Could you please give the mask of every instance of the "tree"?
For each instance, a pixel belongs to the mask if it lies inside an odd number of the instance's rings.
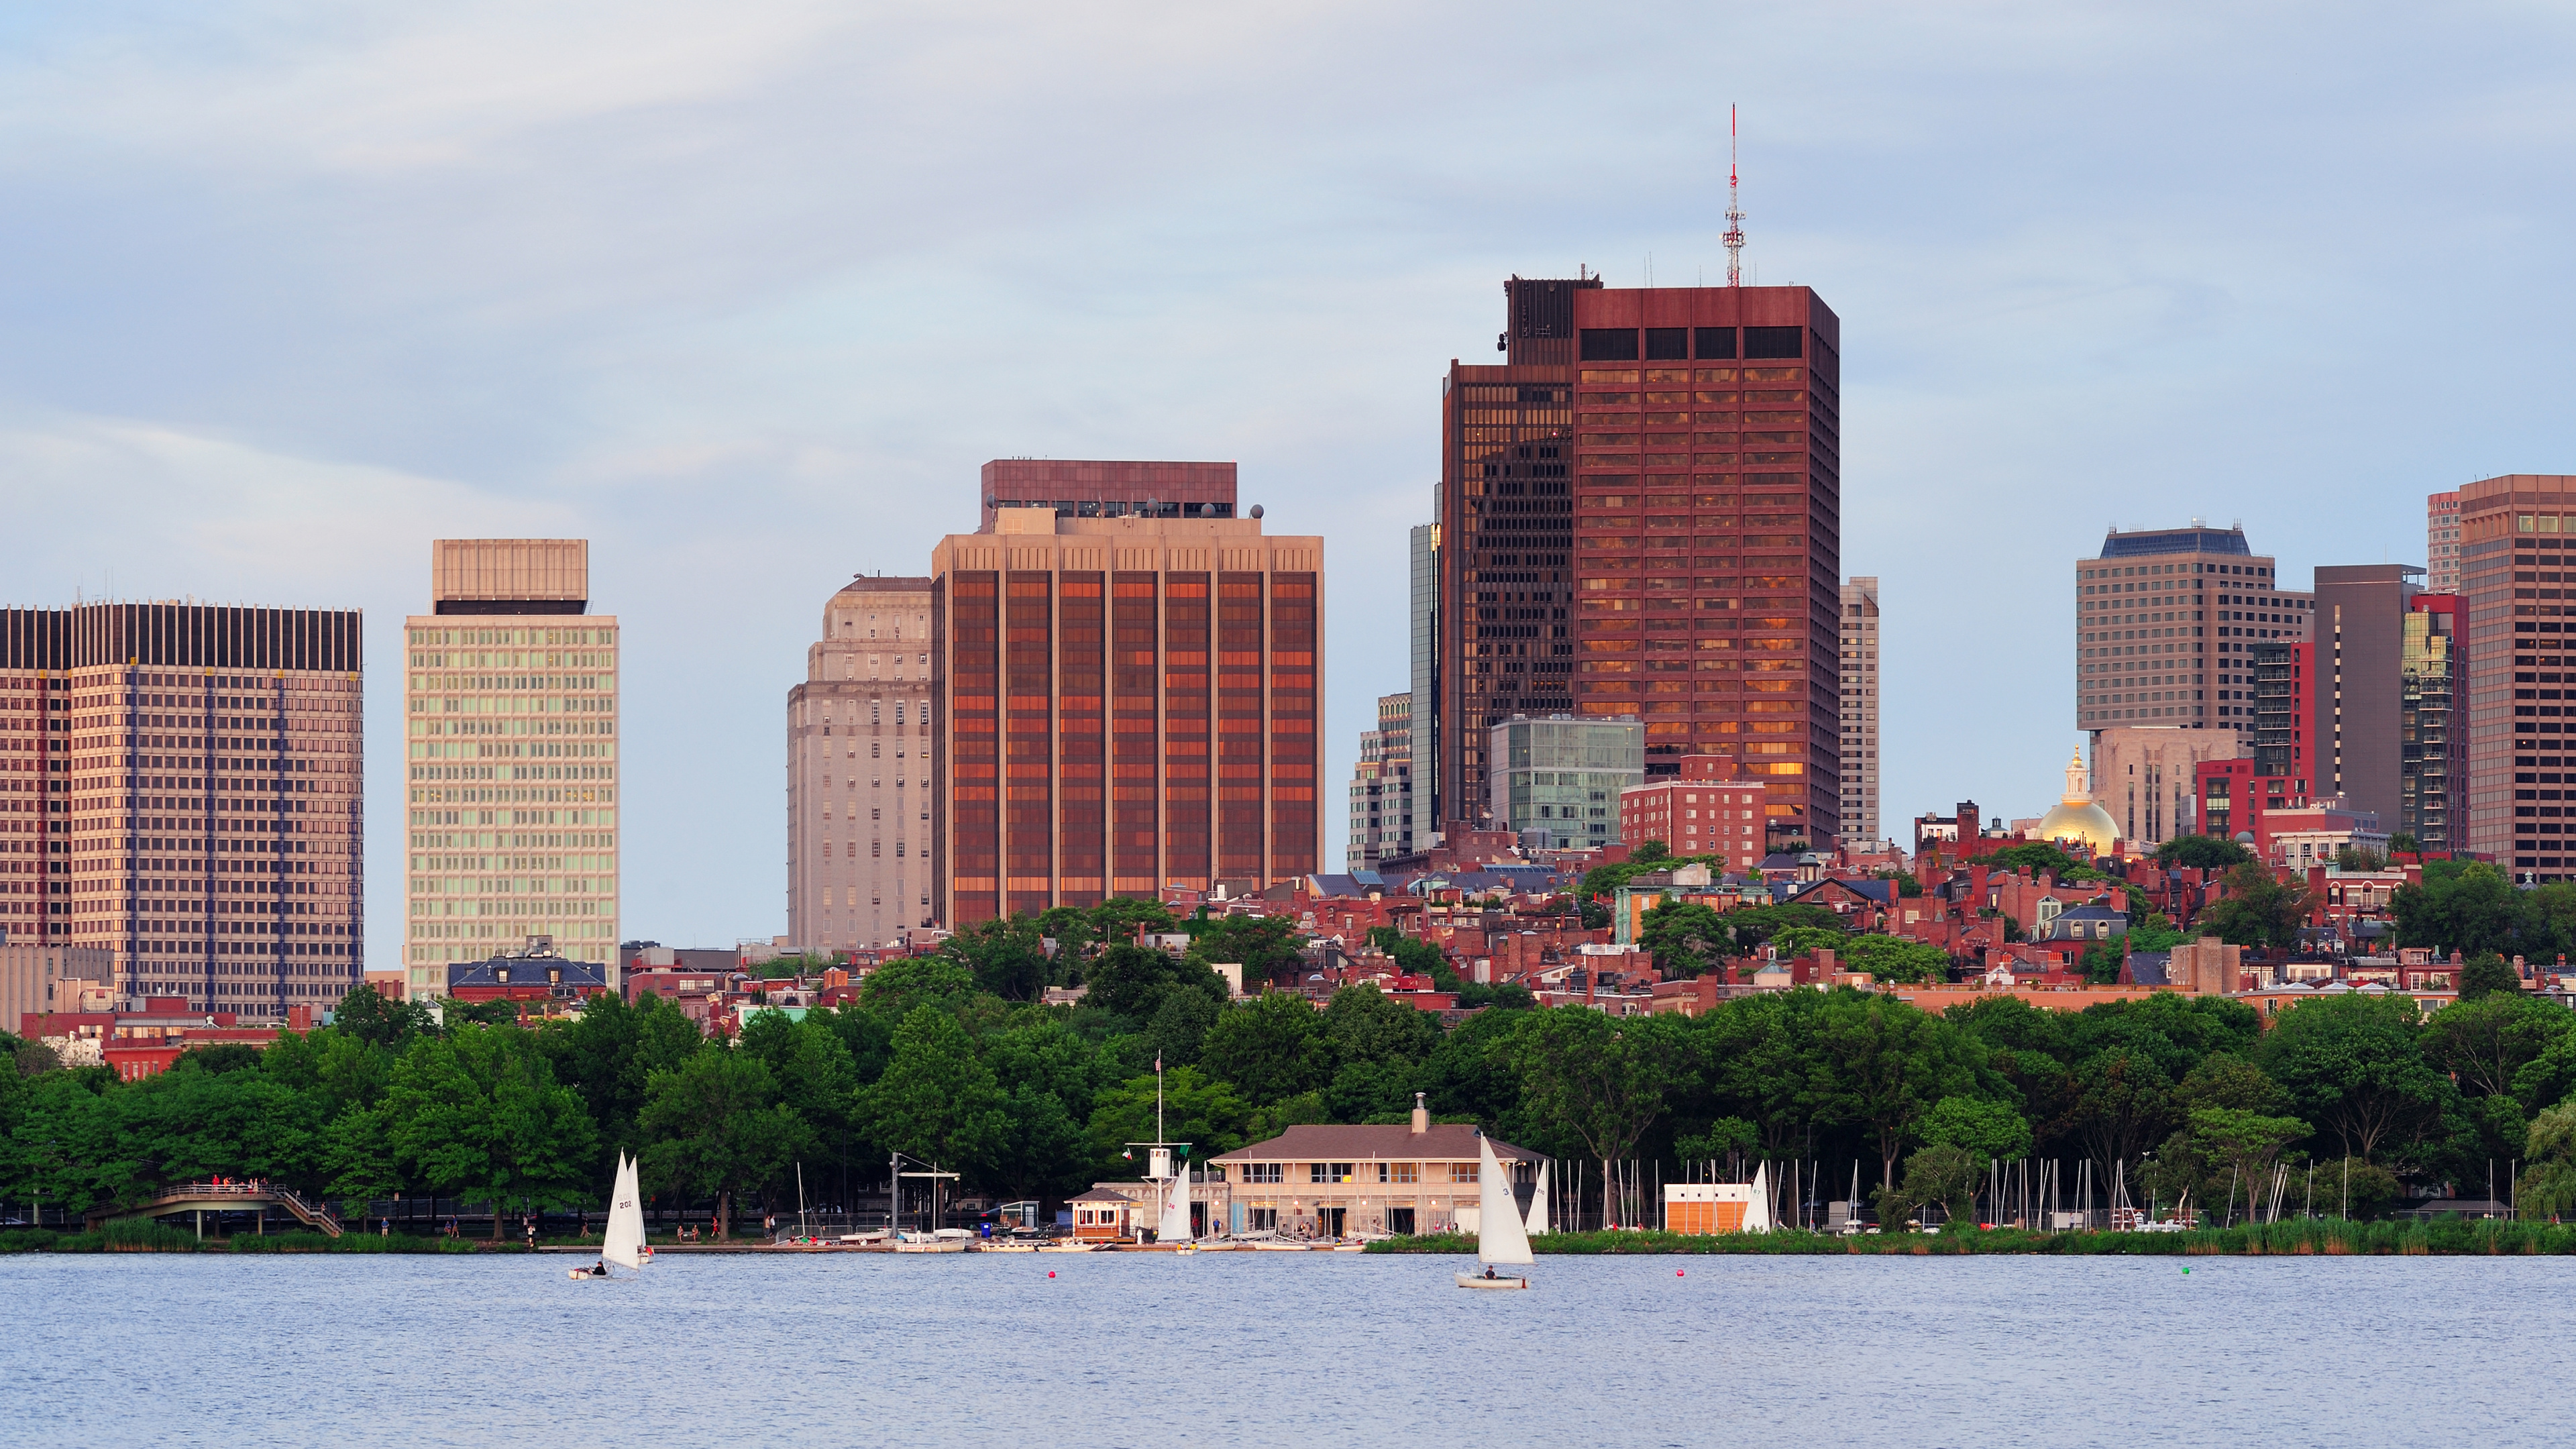
[[[991,919],[963,929],[941,945],[940,953],[966,969],[977,988],[1009,1001],[1035,1000],[1050,981],[1052,969],[1043,946],[1041,925],[1037,919],[1022,913],[1006,919]],[[1048,913],[1067,929],[1088,933],[1080,912],[1061,909]],[[1069,960],[1080,944],[1068,949],[1058,942]]]
[[[2530,1165],[2524,1169],[2516,1187],[2516,1203],[2521,1215],[2557,1220],[2576,1211],[2576,1103],[2568,1103],[2541,1112],[2532,1120],[2526,1140]]]
[[[1836,947],[1838,964],[1846,969],[1869,972],[1874,981],[1898,983],[1946,981],[1950,964],[1947,952],[1936,945],[1878,934],[1854,935]]]
[[[2288,1116],[2269,1116],[2250,1111],[2220,1107],[2203,1107],[2192,1112],[2190,1130],[2214,1168],[2227,1168],[2230,1188],[2221,1208],[2232,1223],[2237,1194],[2241,1191],[2250,1210],[2256,1199],[2257,1184],[2269,1179],[2276,1158],[2287,1144],[2310,1135],[2308,1123]]]
[[[2201,928],[2229,943],[2244,946],[2294,946],[2310,909],[2306,886],[2286,883],[2270,868],[2257,862],[2232,867],[2223,879],[2225,895],[2202,910]]]
[[[766,1187],[778,1177],[809,1140],[809,1128],[777,1098],[777,1084],[766,1062],[743,1051],[718,1048],[692,1054],[677,1068],[653,1073],[637,1124],[646,1144],[639,1169],[644,1178],[694,1196],[714,1196],[718,1238],[729,1238],[734,1201],[739,1193]],[[918,1011],[956,1026],[933,1008]]]
[[[1369,984],[1339,988],[1323,1012],[1324,1038],[1337,1068],[1357,1063],[1411,1067],[1435,1049],[1440,1038],[1438,1018],[1407,1003],[1391,999]]]
[[[373,985],[362,984],[345,994],[335,1010],[332,1024],[338,1031],[362,1041],[399,1052],[412,1037],[436,1029],[427,1004],[408,1000],[387,1001]]]
[[[1936,1144],[1913,1154],[1906,1160],[1904,1181],[1900,1188],[1891,1180],[1876,1191],[1881,1223],[1891,1228],[1915,1218],[1925,1206],[1941,1205],[1950,1224],[1961,1228],[1975,1223],[1974,1200],[1976,1188],[1986,1173],[1987,1160],[1973,1149],[1953,1144]]]
[[[1132,940],[1140,932],[1160,934],[1177,931],[1177,925],[1167,909],[1157,901],[1124,897],[1110,897],[1091,909],[1090,916],[1093,940],[1110,944],[1122,940]]]
[[[1667,843],[1660,840],[1650,839],[1639,843],[1630,853],[1629,860],[1634,863],[1652,866],[1669,860],[1672,854]]]
[[[1175,1066],[1195,1064],[1207,1033],[1216,1021],[1221,1006],[1206,993],[1182,989],[1165,991],[1145,1034],[1156,1056]]]
[[[2250,862],[2255,857],[2243,846],[2225,838],[2200,834],[2172,837],[2158,848],[2155,859],[2158,864],[2171,868],[2196,868],[2204,870],[2225,870]]]
[[[2421,1040],[2425,1054],[2436,1068],[2447,1073],[2471,1096],[2515,1095],[2521,1074],[2576,1025],[2567,1009],[2524,999],[2518,990],[2470,998],[2464,993],[2460,1001],[2436,1011],[2424,1023]]]
[[[1927,1144],[1963,1147],[1986,1159],[2013,1161],[2029,1154],[2033,1141],[2030,1124],[2007,1104],[1959,1094],[1940,1099],[1925,1116],[1920,1127],[1920,1139]]]
[[[1892,1185],[1903,1147],[1917,1138],[1922,1119],[1942,1097],[1973,1091],[1978,1083],[1973,1054],[1964,1035],[1948,1023],[1900,1001],[1856,992],[1838,992],[1831,996],[1818,1024],[1817,1037],[1828,1081],[1821,1104],[1827,1117],[1858,1127],[1881,1155],[1883,1185]]]
[[[1971,864],[1985,864],[1993,871],[2012,872],[2027,869],[2035,876],[2044,872],[2063,882],[2096,881],[2106,879],[2103,873],[2088,863],[2069,856],[2054,844],[2043,842],[2028,842],[2000,849],[1972,860]]]
[[[2087,945],[2080,959],[2080,968],[2087,982],[2094,984],[2116,984],[2128,960],[2119,943],[2111,940],[2097,940]]]
[[[2175,1115],[2172,1080],[2150,1054],[2125,1045],[2106,1048],[2084,1058],[2073,1070],[2077,1096],[2071,1116],[2074,1135],[2084,1145],[2105,1182],[2110,1181],[2116,1164],[2133,1161],[2164,1134]]]
[[[1159,949],[1120,943],[1109,947],[1085,967],[1086,1005],[1118,1015],[1141,1025],[1153,1021],[1167,995],[1176,989],[1194,990],[1212,1005],[1223,1005],[1229,994],[1225,980],[1199,959],[1177,958]]]
[[[2424,867],[2422,884],[2401,886],[2391,895],[2390,912],[2397,925],[2396,938],[2398,946],[2429,948],[2440,954],[2455,951],[2470,955],[2491,951],[2508,954],[2522,949],[2527,903],[2501,869],[2487,862],[2430,862]],[[2543,940],[2530,943],[2534,951],[2548,943]]]
[[[1810,926],[1791,926],[1772,934],[1767,944],[1784,961],[1821,949],[1834,950],[1844,945],[1847,936],[1841,929]]]
[[[2334,1135],[2346,1154],[2372,1159],[2388,1147],[2409,1143],[2440,1118],[2452,1094],[2449,1081],[2428,1063],[2417,1041],[2421,1031],[2412,999],[2400,996],[2374,998],[2357,994],[2306,1001],[2281,1013],[2263,1042],[2257,1063],[2289,1093],[2296,1112]]]
[[[794,1021],[782,1010],[755,1012],[744,1025],[736,1050],[757,1058],[768,1067],[782,1103],[803,1123],[824,1164],[842,1174],[860,1161],[864,1149],[857,1122],[857,1074],[847,1046],[829,1026],[811,1016]]]
[[[1581,1006],[1537,1010],[1514,1038],[1514,1053],[1532,1110],[1581,1142],[1589,1155],[1606,1164],[1624,1159],[1662,1111],[1672,1077],[1666,1044],[1650,1018],[1622,1020]]]
[[[1330,1078],[1332,1064],[1323,1050],[1323,1019],[1300,994],[1271,992],[1224,1009],[1201,1042],[1199,1067],[1213,1078],[1232,1083],[1248,1102],[1258,1107],[1321,1088]]]
[[[971,969],[954,957],[943,954],[926,957],[909,957],[886,963],[865,978],[861,1000],[872,1011],[889,1020],[902,1021],[919,1005],[930,1004],[954,1011],[977,988]]]
[[[979,1060],[963,1027],[951,1016],[927,1005],[913,1009],[895,1032],[892,1058],[884,1074],[861,1095],[860,1113],[870,1139],[882,1147],[941,1167],[973,1175],[986,1173],[1002,1149],[1008,1121],[1003,1109],[1003,1094],[989,1065]]]
[[[1193,1067],[1169,1068],[1163,1075],[1163,1132],[1168,1140],[1189,1144],[1190,1156],[1200,1161],[1242,1146],[1250,1109],[1228,1084],[1211,1080]],[[1148,1164],[1142,1157],[1129,1157],[1127,1143],[1156,1141],[1156,1078],[1144,1074],[1102,1091],[1090,1118],[1087,1132],[1094,1169],[1108,1178],[1140,1177]]]
[[[1303,961],[1293,920],[1284,916],[1231,916],[1198,925],[1188,955],[1203,964],[1240,963],[1243,969],[1243,985],[1247,991],[1258,989],[1256,983],[1266,980],[1292,979]]]
[[[2521,991],[2521,980],[2514,968],[2498,954],[2489,950],[2464,962],[2458,982],[2458,1001],[2465,1004],[2493,994],[2502,994],[2518,997]]]
[[[1668,976],[1697,976],[1721,964],[1731,937],[1720,914],[1704,903],[1667,897],[1644,913],[1636,942],[1649,952],[1657,967]]]
[[[2126,931],[2128,949],[2134,952],[2162,953],[2170,951],[2187,939],[2185,933],[2176,927],[2163,912],[2148,911],[2133,919]]]
[[[558,1077],[577,1090],[601,1135],[594,1177],[612,1171],[616,1153],[640,1153],[642,1142],[637,1125],[653,1072],[672,1070],[707,1045],[702,1029],[674,1003],[647,990],[631,1008],[613,993],[591,998],[578,1020],[547,1023],[538,1038],[553,1063]]]
[[[2316,1162],[2307,1180],[2313,1183],[2315,1210],[2322,1215],[2332,1215],[2355,1221],[2368,1221],[2380,1217],[2401,1199],[2403,1190],[2398,1177],[2387,1168],[2359,1156]],[[2303,1182],[2303,1199],[2307,1192]]]
[[[1747,952],[1757,949],[1781,931],[1794,927],[1809,927],[1842,933],[1845,929],[1842,918],[1829,908],[1807,903],[1794,903],[1738,909],[1727,913],[1723,918],[1738,951]]]
[[[444,1038],[415,1037],[392,1074],[384,1101],[392,1158],[406,1177],[437,1192],[486,1194],[494,1209],[494,1240],[498,1241],[503,1208],[570,1206],[586,1197],[597,1132],[578,1095],[558,1082],[533,1036],[517,1027],[477,1025],[452,1028]]]

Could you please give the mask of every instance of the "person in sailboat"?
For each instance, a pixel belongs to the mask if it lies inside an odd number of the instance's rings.
[[[604,1258],[594,1264],[592,1268],[586,1271],[589,1276],[604,1278],[609,1275]]]
[[[1497,1277],[1496,1273],[1493,1266],[1489,1264],[1484,1269],[1483,1276],[1488,1279],[1493,1279]]]

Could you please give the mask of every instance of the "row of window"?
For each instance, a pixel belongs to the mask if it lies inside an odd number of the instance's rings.
[[[1303,1168],[1303,1181],[1310,1184],[1346,1184],[1364,1181],[1391,1184],[1413,1184],[1422,1180],[1423,1164],[1411,1162],[1339,1163],[1319,1162],[1292,1165]],[[1292,1164],[1272,1162],[1241,1164],[1242,1182],[1249,1184],[1282,1184]],[[1473,1184],[1478,1182],[1479,1163],[1446,1163],[1447,1179],[1451,1184]],[[1442,1165],[1431,1164],[1435,1171]]]
[[[1736,327],[1580,329],[1579,354],[1582,361],[1639,361],[1641,336],[1643,360],[1676,360],[1783,359],[1803,357],[1804,328],[1797,326],[1743,327],[1740,354]]]

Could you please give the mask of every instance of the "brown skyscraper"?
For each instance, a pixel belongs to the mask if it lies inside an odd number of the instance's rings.
[[[2491,855],[2520,878],[2563,880],[2576,870],[2568,843],[2571,784],[2566,734],[2570,654],[2566,641],[2571,608],[2564,580],[2576,535],[2576,475],[2507,475],[2472,483],[2459,491],[2461,597],[2467,669],[2468,819],[2465,843],[2454,828],[2453,848]]]
[[[1505,282],[1509,327],[1500,340],[1504,366],[1452,364],[1443,395],[1443,467],[1436,541],[1443,627],[1435,631],[1440,687],[1415,693],[1435,697],[1439,720],[1414,736],[1437,741],[1437,762],[1417,751],[1416,781],[1432,798],[1416,800],[1421,831],[1477,824],[1488,797],[1484,755],[1491,728],[1517,714],[1539,717],[1572,710],[1571,598],[1574,296],[1602,288],[1601,279],[1539,280],[1514,277]]]
[[[1213,498],[1189,517],[997,506],[991,532],[947,537],[934,549],[932,570],[934,872],[934,913],[949,928],[1061,904],[1090,906],[1111,895],[1151,897],[1166,886],[1262,888],[1320,867],[1317,730],[1321,715],[1322,539],[1263,536],[1259,520],[1222,517]],[[1177,465],[1056,463],[1054,468],[1137,470],[1136,480],[1099,483],[1097,497],[1157,498],[1152,471]],[[1053,497],[1055,489],[1022,479],[1022,502]]]
[[[1648,777],[1673,774],[1683,754],[1730,756],[1744,776],[1764,781],[1770,837],[1828,844],[1839,821],[1839,320],[1805,287],[1575,290],[1575,408],[1573,692],[1579,714],[1644,718]]]
[[[63,611],[6,610],[0,621],[0,738],[9,742],[0,824],[8,892],[0,897],[0,923],[12,936],[113,950],[120,995],[185,996],[195,1007],[275,1020],[291,1005],[329,1006],[360,980],[363,908],[360,616],[354,611],[280,610],[156,603],[91,605]]]

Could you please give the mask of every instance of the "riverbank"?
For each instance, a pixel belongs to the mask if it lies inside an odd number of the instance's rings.
[[[528,1253],[525,1243],[349,1233],[337,1238],[311,1231],[235,1235],[228,1238],[200,1238],[190,1231],[151,1223],[111,1223],[96,1231],[72,1233],[48,1229],[23,1228],[0,1231],[0,1254],[31,1253],[444,1254],[479,1253]]]
[[[2531,1256],[2576,1254],[2576,1226],[2520,1221],[2451,1219],[2429,1223],[2366,1222],[2322,1219],[2172,1233],[2108,1232],[2039,1232],[2009,1229],[1839,1236],[1796,1230],[1743,1234],[1689,1235],[1650,1231],[1543,1234],[1530,1239],[1534,1255],[1880,1255],[1935,1256],[1987,1255],[2130,1256]],[[1367,1246],[1370,1253],[1474,1255],[1478,1246],[1473,1236],[1453,1234],[1380,1240]]]

